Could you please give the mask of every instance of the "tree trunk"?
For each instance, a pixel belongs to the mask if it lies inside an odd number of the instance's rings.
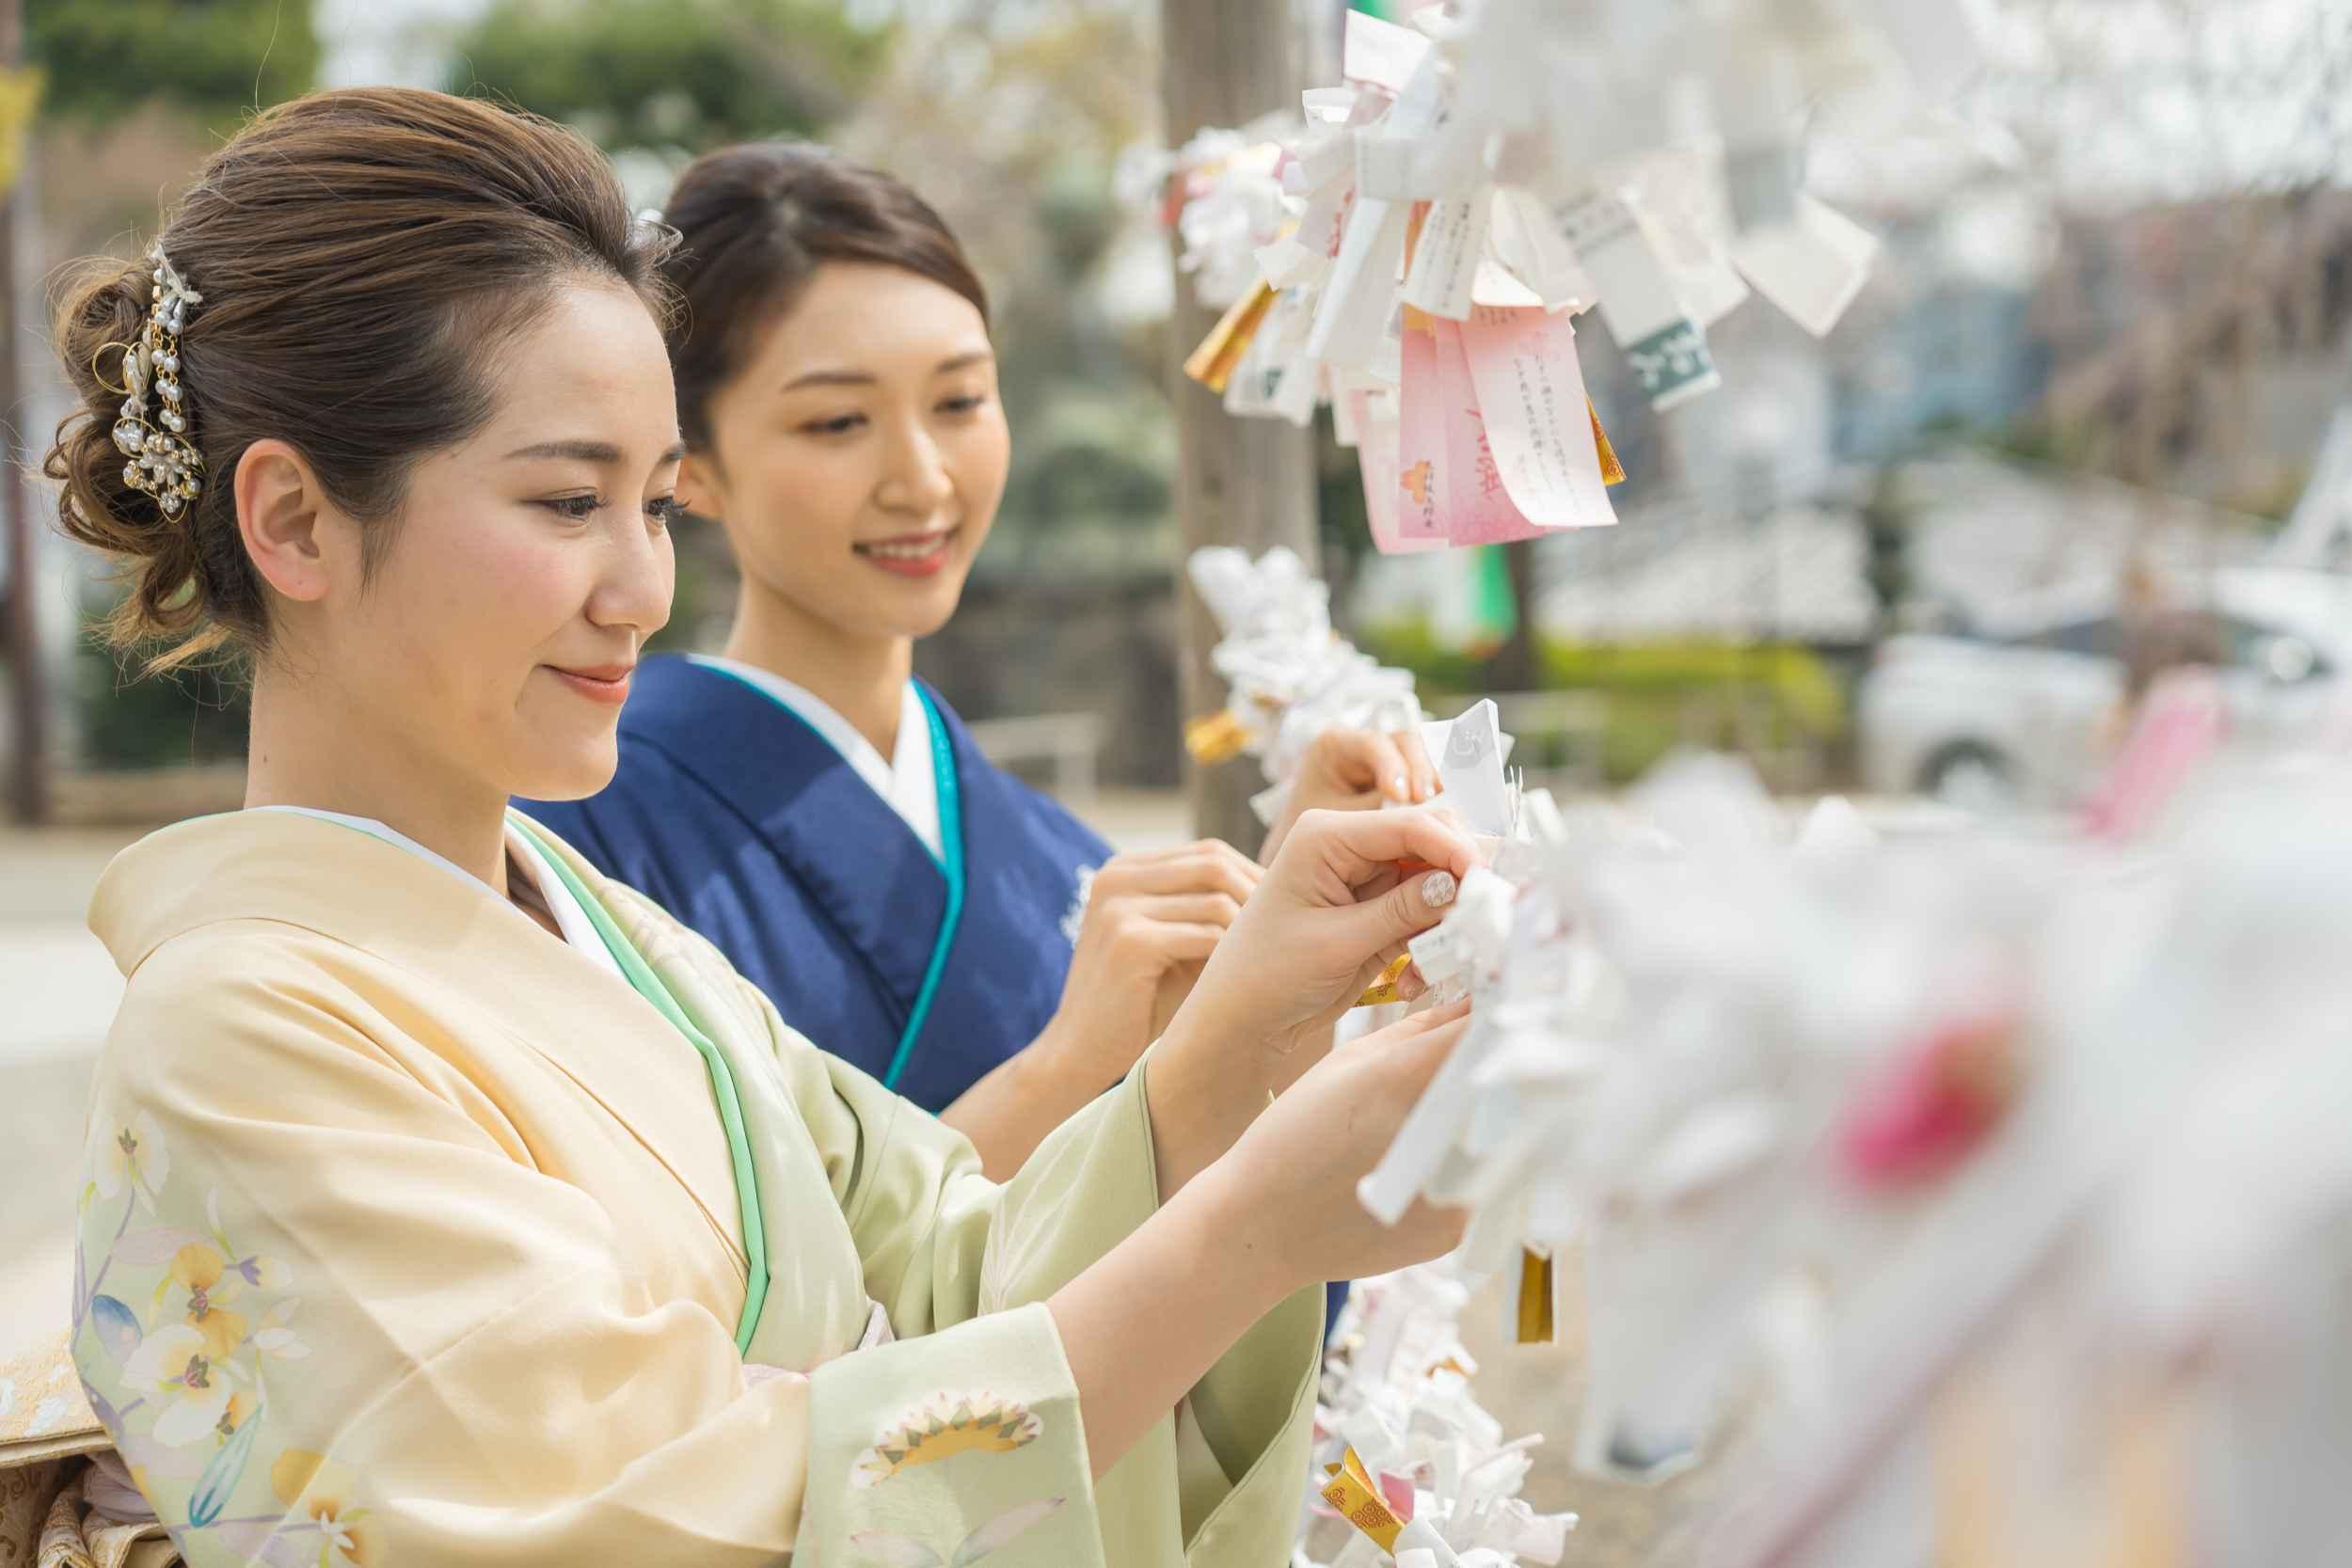
[[[5,430],[8,448],[0,473],[0,515],[5,517],[8,544],[8,648],[13,712],[9,800],[15,819],[27,824],[44,823],[48,816],[46,679],[38,627],[37,540],[18,454],[16,431],[25,419],[19,356],[25,325],[22,318],[16,252],[24,182],[21,169],[6,192],[0,192],[0,310],[5,310],[5,333],[0,335],[0,430]],[[15,71],[23,65],[24,40],[22,0],[0,0],[0,71]]]
[[[1167,371],[1180,439],[1175,501],[1184,556],[1206,545],[1232,545],[1254,554],[1286,544],[1311,565],[1317,565],[1311,434],[1279,420],[1232,418],[1218,398],[1183,375],[1182,363],[1221,313],[1200,306],[1185,277],[1179,276],[1168,342]],[[1205,125],[1235,127],[1299,102],[1298,35],[1290,7],[1263,0],[1168,0],[1162,6],[1164,131],[1170,148],[1180,146]],[[1247,801],[1263,784],[1252,763],[1239,759],[1208,768],[1185,766],[1195,831],[1254,852],[1263,832]],[[1205,608],[1180,573],[1181,622],[1180,691],[1183,712],[1190,718],[1221,708],[1226,692],[1207,661],[1217,632]]]

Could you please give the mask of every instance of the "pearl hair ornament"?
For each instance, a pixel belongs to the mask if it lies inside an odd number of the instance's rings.
[[[188,437],[193,422],[181,379],[180,339],[189,308],[202,302],[202,295],[189,287],[157,243],[147,254],[153,265],[148,320],[136,343],[105,345],[120,348],[124,396],[113,432],[114,442],[128,460],[122,474],[125,485],[153,498],[167,517],[177,519],[201,492],[204,475],[203,459]],[[151,407],[151,391],[161,406]]]

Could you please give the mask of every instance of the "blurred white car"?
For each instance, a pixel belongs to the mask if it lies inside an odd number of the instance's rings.
[[[2099,781],[2122,736],[2127,656],[2133,637],[2162,640],[2221,671],[2233,742],[2287,746],[2328,721],[2352,691],[2352,578],[2328,573],[2247,567],[2215,573],[2203,602],[2126,625],[2113,599],[2076,593],[2036,598],[1963,634],[1895,636],[1883,644],[1859,693],[1858,722],[1862,771],[1872,792],[1924,795],[1973,809],[2067,806],[2083,800]]]

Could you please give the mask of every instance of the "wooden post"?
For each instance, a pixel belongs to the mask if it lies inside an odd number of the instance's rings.
[[[1168,372],[1179,436],[1176,503],[1183,556],[1208,545],[1233,545],[1253,554],[1285,544],[1318,569],[1312,434],[1278,420],[1238,419],[1225,413],[1220,400],[1183,375],[1182,363],[1220,314],[1198,304],[1188,277],[1179,275],[1168,344]],[[1173,0],[1162,6],[1164,131],[1172,149],[1207,125],[1238,127],[1272,111],[1298,104],[1298,31],[1291,6],[1272,0]],[[1194,831],[1255,853],[1263,833],[1247,800],[1263,785],[1253,763],[1241,758],[1208,769],[1185,764]],[[1180,569],[1180,703],[1187,719],[1218,710],[1227,694],[1207,661],[1217,634],[1213,621]]]
[[[18,356],[25,325],[21,318],[16,250],[25,182],[22,168],[0,198],[0,317],[6,324],[0,338],[0,437],[7,445],[0,456],[0,516],[6,519],[9,564],[7,642],[13,712],[9,800],[15,819],[25,824],[44,823],[48,815],[46,682],[37,620],[39,591],[35,530],[17,451],[17,428],[26,415]],[[0,0],[0,70],[14,71],[22,67],[24,53],[23,0]]]

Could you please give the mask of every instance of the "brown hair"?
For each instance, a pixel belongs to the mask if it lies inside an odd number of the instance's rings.
[[[209,160],[164,226],[161,246],[203,302],[190,309],[181,341],[181,379],[206,476],[202,494],[176,518],[125,482],[112,435],[120,397],[116,346],[137,341],[150,308],[150,266],[104,260],[86,263],[61,297],[53,337],[82,404],[60,424],[43,470],[63,484],[59,515],[66,533],[119,560],[132,587],[106,627],[116,644],[160,643],[148,668],[168,668],[217,651],[252,654],[268,645],[267,597],[240,537],[230,480],[254,440],[280,437],[303,452],[336,506],[367,522],[367,563],[379,560],[415,461],[468,438],[492,417],[490,361],[567,277],[619,281],[666,314],[659,268],[667,237],[635,222],[611,164],[572,131],[494,104],[419,89],[368,88],[317,93],[262,112]]]
[[[668,334],[683,436],[697,448],[708,448],[707,401],[740,371],[764,327],[786,313],[821,265],[836,261],[896,266],[938,283],[969,300],[988,321],[987,293],[953,233],[935,211],[902,182],[809,143],[771,142],[731,146],[699,157],[681,175],[663,217],[679,238],[662,271],[682,303]]]

